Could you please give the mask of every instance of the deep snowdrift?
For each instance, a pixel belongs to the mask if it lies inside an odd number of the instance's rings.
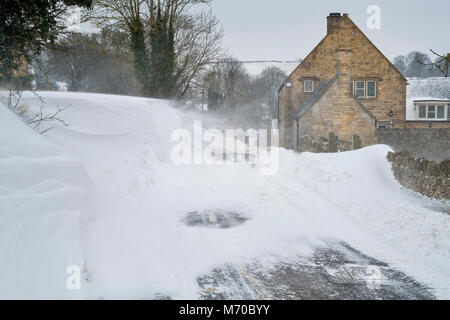
[[[71,292],[55,290],[65,286],[65,268],[70,264],[87,263],[92,280],[82,284],[89,298],[152,298],[156,295],[168,295],[174,298],[198,298],[197,277],[225,263],[243,263],[254,260],[271,262],[300,255],[309,255],[315,247],[330,239],[345,241],[357,249],[389,263],[433,288],[439,297],[449,297],[450,267],[449,215],[429,208],[440,204],[402,189],[392,175],[386,157],[389,147],[376,146],[353,152],[337,154],[300,154],[280,149],[280,173],[274,176],[262,176],[259,170],[248,165],[206,166],[174,166],[170,159],[172,131],[178,128],[192,128],[193,121],[203,119],[201,115],[176,111],[165,101],[117,96],[64,93],[42,93],[49,107],[71,105],[64,115],[70,128],[56,128],[48,132],[48,139],[60,145],[86,168],[88,179],[77,164],[61,150],[31,131],[3,109],[0,119],[1,130],[11,134],[0,137],[1,202],[0,209],[1,251],[0,270],[2,283],[0,295],[7,297],[27,297],[30,291],[41,297],[56,296],[63,298],[70,297]],[[230,230],[189,227],[182,222],[189,212],[218,209],[243,213],[250,220]],[[58,277],[27,282],[22,278],[40,276],[32,270],[37,265],[45,275]],[[31,106],[37,107],[36,99],[27,95],[24,101]],[[77,245],[80,238],[82,245],[82,253]],[[56,196],[48,190],[60,190]],[[39,192],[45,192],[45,196],[35,196]],[[43,253],[47,259],[38,260]],[[27,205],[18,205],[19,200]]]
[[[79,223],[80,215],[86,203],[87,177],[84,168],[67,153],[25,125],[0,103],[0,299],[45,299],[50,298],[73,299],[86,297],[84,291],[69,291],[66,286],[67,277],[66,270],[69,265],[82,265],[83,261],[80,244]]]

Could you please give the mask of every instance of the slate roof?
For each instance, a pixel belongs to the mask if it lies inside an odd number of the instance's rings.
[[[337,79],[340,73],[336,73],[331,79],[325,80],[317,87],[314,93],[314,95],[304,102],[294,114],[293,117],[296,119],[300,118],[303,114],[311,108],[325,93]]]
[[[314,105],[327,91],[335,82],[339,76],[339,72],[337,72],[331,79],[322,81],[315,91],[313,96],[311,97],[301,105],[293,115],[294,119],[298,119],[304,115],[308,110],[314,106]],[[378,119],[363,105],[359,99],[352,95],[352,98],[356,101],[360,108],[372,118],[376,120]]]

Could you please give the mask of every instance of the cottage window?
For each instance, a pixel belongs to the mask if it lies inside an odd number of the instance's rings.
[[[364,98],[365,96],[365,81],[356,81],[355,84],[355,96],[358,98]]]
[[[360,80],[362,81],[352,81],[350,85],[351,87],[352,93],[355,97],[360,98],[376,98],[376,92],[377,82],[374,80],[364,81]]]
[[[428,110],[427,117],[429,119],[435,119],[436,117],[436,111],[435,106],[428,106]]]
[[[421,119],[425,119],[427,115],[427,106],[423,105],[420,105],[419,108],[419,118]]]
[[[442,106],[438,106],[437,113],[437,118],[440,119],[445,119],[445,108],[442,104]]]
[[[367,81],[367,98],[375,98],[376,96],[376,81]]]
[[[304,92],[305,92],[309,93],[314,92],[314,81],[310,80],[305,80],[304,83]]]
[[[419,105],[419,119],[440,120],[445,120],[446,118],[446,106],[442,105]]]

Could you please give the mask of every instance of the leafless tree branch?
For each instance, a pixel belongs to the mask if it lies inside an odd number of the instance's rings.
[[[431,49],[430,50],[431,52],[438,57],[438,59],[431,63],[424,63],[424,62],[417,59],[416,61],[422,65],[431,66],[431,69],[436,68],[441,72],[443,73],[445,77],[448,77],[449,71],[450,52],[446,55],[448,56],[444,56],[437,53]]]

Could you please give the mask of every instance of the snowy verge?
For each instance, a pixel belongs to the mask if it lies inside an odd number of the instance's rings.
[[[311,201],[314,196],[318,196],[323,210],[317,210],[317,219],[329,228],[328,233],[339,239],[343,240],[364,253],[388,263],[432,288],[438,298],[448,298],[450,294],[450,217],[446,210],[450,203],[429,199],[403,187],[396,181],[386,156],[391,149],[387,146],[379,145],[356,151],[334,154],[318,154],[304,153],[299,155],[288,151],[283,152],[282,171],[276,180],[288,190],[296,190],[293,196],[303,200],[309,197],[309,202],[317,206],[319,201]],[[357,227],[354,231],[344,227],[347,220]],[[327,206],[334,209],[326,211]]]
[[[66,285],[69,275],[65,272],[70,265],[82,266],[83,262],[81,251],[79,221],[81,212],[87,200],[87,178],[83,167],[64,151],[28,127],[4,106],[0,103],[0,299],[77,299],[86,297],[85,292],[81,290],[69,291]]]
[[[49,131],[47,138],[61,147],[55,146],[29,129],[11,114],[1,112],[0,163],[0,264],[1,278],[10,292],[1,291],[0,296],[21,297],[45,295],[72,298],[65,288],[65,269],[67,265],[81,263],[79,231],[83,252],[93,280],[85,286],[88,298],[153,298],[157,295],[193,299],[199,298],[196,278],[228,263],[243,264],[256,260],[261,264],[310,255],[317,246],[326,245],[329,239],[346,242],[363,253],[383,261],[431,287],[439,298],[450,298],[450,251],[450,215],[438,209],[444,205],[402,188],[394,178],[386,156],[390,149],[386,146],[375,146],[356,151],[336,154],[300,154],[280,149],[280,172],[274,176],[262,176],[259,170],[249,165],[209,166],[176,166],[170,161],[171,133],[178,128],[191,128],[194,120],[203,120],[202,115],[183,113],[171,107],[169,101],[130,97],[76,93],[47,93],[43,94],[48,108],[72,104],[63,115],[70,126]],[[249,219],[243,224],[230,230],[187,226],[183,221],[191,211],[227,210],[244,214]],[[89,177],[89,198],[85,205],[86,176],[83,166]],[[26,103],[36,103],[35,98],[24,96]],[[42,274],[42,279],[32,277]]]

